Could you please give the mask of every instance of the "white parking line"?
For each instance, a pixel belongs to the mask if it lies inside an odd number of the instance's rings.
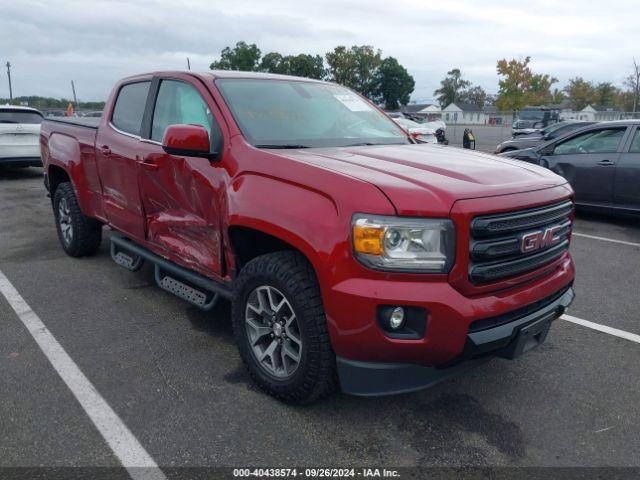
[[[614,328],[578,318],[570,315],[565,314],[560,317],[563,320],[587,327],[601,332],[605,333],[637,343],[640,343],[640,335],[635,334]]]
[[[2,272],[0,270],[0,291],[39,346],[53,367],[66,384],[96,427],[115,455],[134,480],[166,480],[165,476],[156,463],[123,422],[86,377],[59,343]]]
[[[631,246],[640,247],[640,243],[636,243],[620,240],[603,237],[586,234],[574,232],[573,231],[572,235],[596,240],[605,241],[612,243],[614,243]]]

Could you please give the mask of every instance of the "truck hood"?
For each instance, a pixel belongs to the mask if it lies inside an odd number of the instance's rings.
[[[546,169],[520,161],[470,150],[432,144],[394,145],[322,149],[278,150],[277,154],[352,176],[375,185],[389,198],[400,215],[447,215],[456,200],[503,195],[543,189],[565,184],[566,180]]]

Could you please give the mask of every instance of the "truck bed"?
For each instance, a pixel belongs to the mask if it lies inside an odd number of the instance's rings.
[[[66,124],[89,128],[97,130],[101,120],[100,118],[92,117],[45,117],[45,121],[50,122]]]
[[[95,145],[100,118],[46,118],[41,125],[40,139],[42,148],[42,160],[47,178],[53,181],[60,181],[52,171],[57,167],[58,171],[73,172],[73,183],[84,213],[99,219],[105,219],[102,204],[102,191],[99,177]]]

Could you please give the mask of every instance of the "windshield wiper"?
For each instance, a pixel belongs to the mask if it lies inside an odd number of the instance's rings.
[[[7,120],[0,120],[0,123],[15,124],[19,123],[17,121]]]
[[[297,149],[310,148],[310,147],[306,145],[286,144],[273,144],[275,145],[267,144],[259,144],[254,146],[257,148],[276,149]]]

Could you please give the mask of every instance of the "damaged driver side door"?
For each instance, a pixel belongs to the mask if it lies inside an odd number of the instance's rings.
[[[161,145],[166,127],[176,124],[191,124],[203,126],[208,132],[212,150],[221,144],[221,131],[209,106],[202,96],[208,93],[200,86],[196,86],[181,80],[173,79],[156,79],[155,84],[157,91],[155,104],[151,115],[144,149],[139,159],[141,196],[146,219],[146,239],[174,256],[174,260],[187,267],[205,274],[221,275],[222,242],[218,198],[221,170],[210,159],[165,153]]]

